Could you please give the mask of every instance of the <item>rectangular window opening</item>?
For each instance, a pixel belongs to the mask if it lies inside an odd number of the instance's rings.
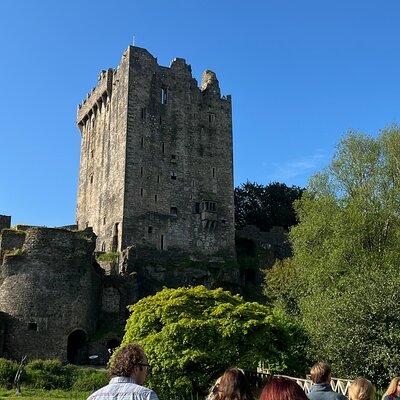
[[[106,219],[107,218],[103,217],[103,225],[107,224],[106,223]]]
[[[163,88],[161,90],[161,104],[166,104],[167,102],[167,90]]]
[[[141,148],[144,148],[144,137],[142,137],[141,140]]]
[[[160,183],[160,175],[157,175],[157,183]]]
[[[145,107],[141,109],[141,119],[144,120],[146,119],[146,109]]]
[[[162,154],[165,154],[165,145],[163,141],[162,144]]]
[[[163,250],[164,250],[165,243],[164,242],[164,235],[161,235],[160,242],[160,249]]]
[[[142,165],[140,168],[140,175],[143,176],[144,170]]]
[[[148,234],[152,234],[153,232],[153,227],[152,226],[148,226]]]
[[[158,200],[158,196],[156,193],[154,197],[155,202],[159,201]]]
[[[144,189],[142,187],[140,190],[140,194],[143,198],[144,193]]]
[[[212,171],[212,177],[215,178],[216,172],[215,168],[213,166]]]
[[[176,172],[172,172],[170,176],[171,180],[176,180],[177,178],[176,174],[174,173]]]
[[[90,177],[90,183],[93,184],[93,174],[91,174]]]
[[[177,212],[177,207],[171,207],[170,210],[170,214],[176,216],[177,216],[178,210]]]

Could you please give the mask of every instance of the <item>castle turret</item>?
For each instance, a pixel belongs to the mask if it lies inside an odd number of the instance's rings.
[[[0,260],[0,310],[5,317],[6,327],[3,352],[10,358],[18,359],[25,354],[31,359],[38,358],[56,358],[75,363],[83,363],[87,361],[87,340],[95,331],[98,314],[100,287],[100,276],[94,267],[93,251],[96,239],[91,231],[75,232],[61,229],[39,228],[29,228],[24,231],[17,231],[12,235],[20,237],[19,247],[4,250],[2,260]],[[9,235],[13,232],[3,231],[2,235]]]
[[[207,70],[203,72],[202,77],[201,90],[203,91],[207,91],[211,93],[216,96],[220,97],[220,91],[219,82],[214,72],[209,70]]]

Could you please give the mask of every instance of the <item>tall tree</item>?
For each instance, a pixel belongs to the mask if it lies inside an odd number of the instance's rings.
[[[304,189],[296,186],[289,187],[283,183],[274,182],[267,185],[261,185],[256,183],[246,182],[235,189],[235,212],[236,228],[239,229],[246,225],[256,225],[260,230],[267,231],[274,226],[281,226],[287,229],[296,224],[296,216],[293,206],[293,202],[301,197]]]
[[[285,371],[297,373],[303,366],[301,362],[303,358],[302,331],[281,313],[272,313],[270,308],[255,302],[247,302],[241,297],[219,289],[209,290],[202,286],[191,288],[165,289],[152,296],[146,297],[130,307],[131,315],[127,322],[123,344],[135,342],[143,345],[154,372],[149,378],[149,385],[154,388],[161,398],[174,399],[188,399],[194,392],[205,394],[216,378],[232,365],[255,372],[260,360],[273,371]]]
[[[332,363],[336,374],[347,378],[362,374],[381,384],[391,376],[397,374],[400,360],[400,315],[397,308],[400,303],[400,292],[398,288],[400,239],[400,127],[393,126],[382,131],[376,139],[359,133],[350,132],[340,143],[330,166],[312,179],[306,193],[297,204],[299,224],[291,230],[294,253],[293,261],[278,265],[267,273],[266,293],[301,319],[310,337],[312,345],[310,352],[315,359],[325,359]]]

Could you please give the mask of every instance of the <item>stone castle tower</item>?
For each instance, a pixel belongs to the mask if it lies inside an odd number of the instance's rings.
[[[146,50],[132,45],[124,52],[118,68],[100,72],[97,85],[78,108],[77,123],[82,136],[77,211],[78,230],[91,226],[98,237],[96,247],[98,251],[120,251],[129,246],[145,246],[162,250],[177,248],[189,253],[212,254],[219,252],[234,255],[234,215],[231,96],[221,96],[218,80],[212,71],[204,71],[200,88],[191,73],[191,68],[183,58],[173,60],[169,68],[158,65],[157,60]]]

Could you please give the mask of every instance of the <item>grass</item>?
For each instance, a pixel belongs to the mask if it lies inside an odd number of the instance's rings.
[[[15,400],[19,399],[32,400],[51,400],[55,399],[76,400],[86,400],[91,393],[89,392],[78,392],[58,390],[52,390],[48,391],[40,389],[36,389],[26,388],[22,387],[20,396],[15,396],[15,390],[10,390],[0,389],[0,399]]]

